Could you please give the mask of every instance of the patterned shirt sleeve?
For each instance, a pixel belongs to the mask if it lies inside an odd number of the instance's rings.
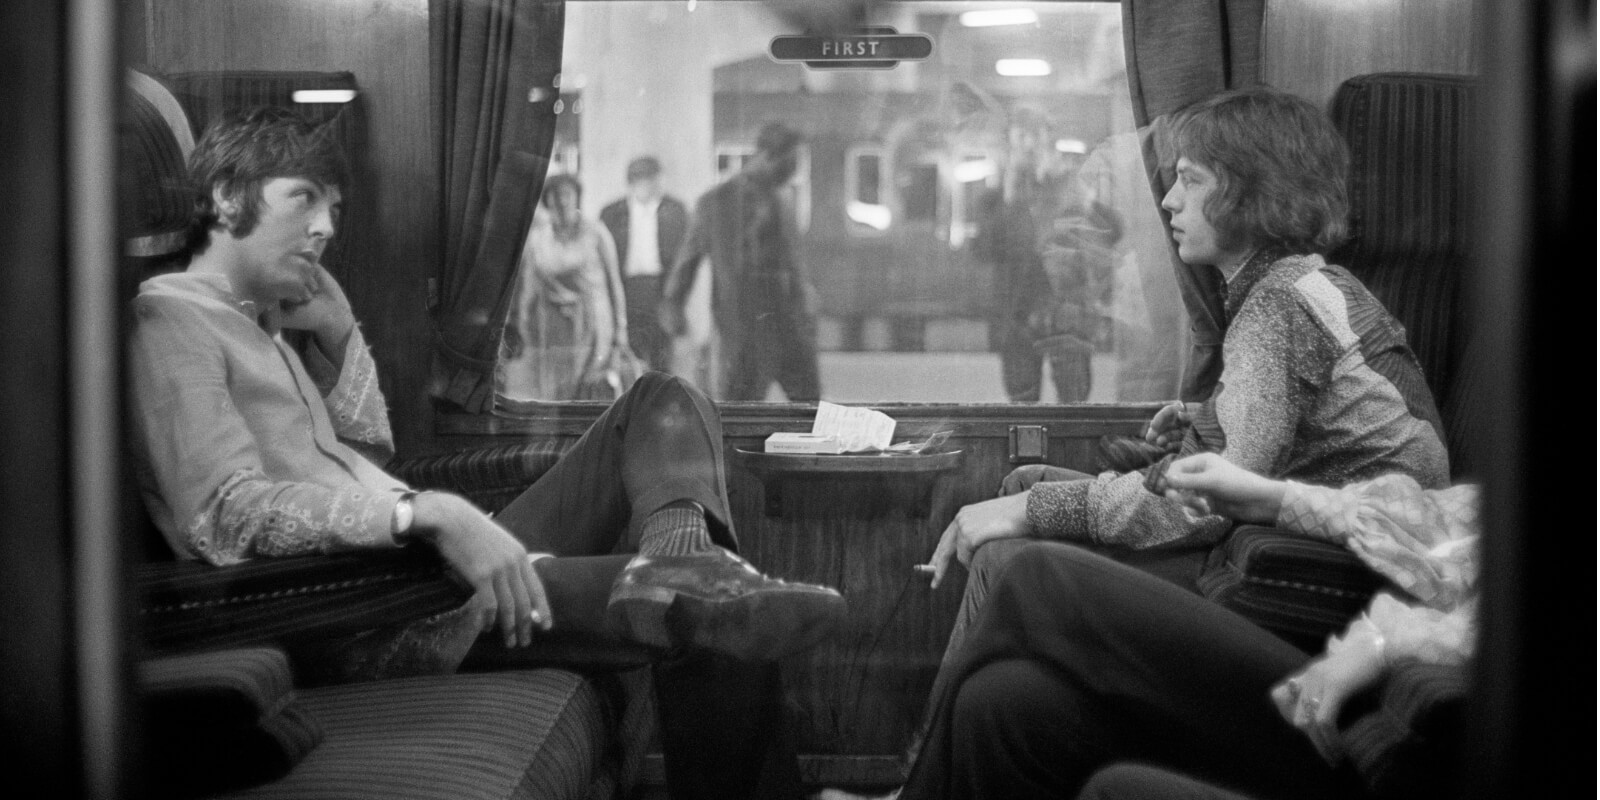
[[[331,363],[316,345],[309,345],[301,351],[303,363],[323,397],[336,436],[376,464],[383,465],[395,455],[387,407],[378,382],[376,367],[359,325],[353,327],[346,346],[342,370]]]
[[[389,528],[398,494],[366,487],[354,481],[334,487],[270,478],[259,445],[229,390],[225,349],[231,343],[218,340],[185,302],[139,304],[137,326],[129,349],[135,435],[141,448],[143,467],[153,474],[156,491],[170,512],[181,554],[219,565],[235,564],[256,556],[282,556],[396,546]]]
[[[1338,489],[1312,486],[1289,481],[1278,518],[1278,526],[1346,546],[1365,563],[1411,596],[1435,608],[1452,608],[1474,593],[1478,569],[1478,488],[1468,483],[1440,490],[1424,490],[1412,476],[1392,474]]]
[[[1329,639],[1328,650],[1330,654],[1338,652],[1359,637],[1378,638],[1383,642],[1382,650],[1386,663],[1393,665],[1411,662],[1444,665],[1458,665],[1466,662],[1474,652],[1477,636],[1476,597],[1446,611],[1418,604],[1407,604],[1388,592],[1376,596],[1366,612],[1353,621],[1341,637]]]

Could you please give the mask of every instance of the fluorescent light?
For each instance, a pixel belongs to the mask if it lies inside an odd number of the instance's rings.
[[[318,103],[337,104],[347,103],[353,100],[357,94],[356,90],[340,89],[328,89],[326,90],[295,90],[291,96],[292,102],[306,104],[314,104]]]
[[[968,27],[983,27],[1034,24],[1038,22],[1038,17],[1035,11],[1028,9],[999,9],[963,12],[958,18],[962,25]]]
[[[969,183],[983,180],[995,174],[996,170],[995,164],[987,159],[978,159],[958,163],[953,169],[952,173],[955,180],[961,183]]]
[[[1055,141],[1055,149],[1059,152],[1064,153],[1087,154],[1088,148],[1086,143],[1077,139],[1068,139],[1064,138]]]
[[[862,203],[858,201],[852,201],[847,204],[847,215],[851,220],[879,231],[885,231],[891,226],[891,212],[887,206]]]
[[[1042,59],[1001,59],[996,61],[995,68],[999,75],[1009,77],[1034,77],[1050,75],[1052,71],[1050,63]]]

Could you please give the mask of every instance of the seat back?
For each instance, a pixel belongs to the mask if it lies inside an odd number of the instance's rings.
[[[1443,420],[1455,477],[1469,473],[1473,465],[1464,445],[1474,378],[1466,356],[1471,328],[1464,287],[1469,249],[1468,203],[1461,188],[1474,95],[1471,77],[1414,73],[1378,73],[1345,80],[1336,93],[1329,113],[1352,151],[1349,181],[1351,237],[1330,259],[1353,272],[1406,328],[1409,344],[1419,360]]]

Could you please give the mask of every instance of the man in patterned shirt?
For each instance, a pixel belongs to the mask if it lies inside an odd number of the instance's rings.
[[[380,468],[393,453],[390,429],[372,358],[342,290],[320,260],[337,224],[347,167],[329,135],[284,109],[262,108],[220,121],[197,144],[189,164],[196,205],[187,270],[146,280],[136,300],[129,355],[135,460],[146,505],[177,556],[224,566],[250,559],[413,546],[432,547],[476,592],[459,611],[323,645],[309,660],[321,676],[349,679],[455,669],[477,646],[499,665],[539,650],[536,630],[644,645],[674,656],[656,670],[673,793],[704,797],[798,796],[798,776],[782,718],[775,659],[819,642],[843,617],[843,599],[833,589],[766,578],[738,556],[725,489],[720,420],[706,398],[678,379],[651,373],[614,404],[539,482],[492,519],[463,498],[442,492],[415,492]]]

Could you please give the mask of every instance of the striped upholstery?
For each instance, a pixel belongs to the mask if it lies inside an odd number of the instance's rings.
[[[1465,354],[1467,333],[1471,330],[1463,285],[1469,247],[1468,205],[1457,181],[1467,172],[1466,141],[1473,109],[1472,81],[1467,77],[1408,73],[1383,73],[1350,78],[1336,93],[1330,113],[1350,145],[1351,240],[1329,259],[1354,273],[1406,328],[1407,338],[1443,411],[1452,408],[1454,375]],[[1452,461],[1462,460],[1465,454],[1452,447]],[[1465,464],[1452,464],[1456,475],[1464,474]],[[1465,422],[1446,418],[1446,427]]]
[[[1364,715],[1362,707],[1353,709],[1358,716],[1341,730],[1341,739],[1351,763],[1375,797],[1420,800],[1461,796],[1450,777],[1460,775],[1460,758],[1469,680],[1464,667],[1411,664],[1394,671],[1377,694],[1377,706]]]
[[[551,468],[566,450],[576,443],[575,439],[562,438],[531,441],[523,443],[470,449],[441,455],[395,460],[387,466],[389,472],[413,487],[453,491],[471,499],[481,508],[492,513],[497,512]]]
[[[283,776],[321,742],[325,734],[319,722],[296,703],[289,666],[284,653],[271,647],[210,652],[146,660],[139,665],[139,697],[143,737],[140,763],[153,796],[186,797],[252,785]]]
[[[461,606],[471,593],[447,575],[442,561],[428,548],[410,548],[385,552],[256,560],[223,568],[196,562],[155,562],[137,565],[135,577],[139,599],[139,619],[146,644],[156,652],[272,642],[299,636],[333,636],[426,617]]]
[[[1351,78],[1337,90],[1330,114],[1350,145],[1351,240],[1328,260],[1345,267],[1373,293],[1405,328],[1405,338],[1421,365],[1438,410],[1454,476],[1470,475],[1473,467],[1464,444],[1474,419],[1477,373],[1468,359],[1463,279],[1468,249],[1467,207],[1456,181],[1465,170],[1465,141],[1473,103],[1471,79],[1456,76],[1386,73]],[[1217,546],[1199,582],[1203,594],[1305,648],[1320,649],[1326,636],[1342,628],[1385,583],[1345,548],[1253,526],[1244,526]],[[1421,395],[1420,387],[1411,387],[1406,396]]]
[[[1246,617],[1308,651],[1321,650],[1328,635],[1340,629],[1363,608],[1384,581],[1345,548],[1266,527],[1240,526],[1223,544],[1213,549],[1198,582],[1202,595]]]
[[[286,776],[274,782],[223,796],[230,798],[345,800],[502,800],[509,798],[572,800],[591,797],[601,768],[612,714],[593,684],[575,673],[548,669],[401,679],[344,685],[301,692],[298,703],[324,727],[325,739]]]

